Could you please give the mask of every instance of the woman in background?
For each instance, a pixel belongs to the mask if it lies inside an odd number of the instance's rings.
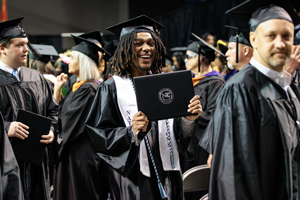
[[[58,160],[54,170],[54,193],[53,200],[62,200],[73,199],[71,200],[87,199],[100,200],[108,198],[108,184],[106,178],[106,168],[92,148],[92,143],[85,129],[85,122],[94,98],[97,88],[100,83],[98,80],[100,76],[97,67],[99,60],[98,51],[105,52],[104,50],[89,40],[79,37],[73,36],[77,45],[72,49],[69,62],[69,73],[74,74],[77,78],[77,82],[75,82],[63,100],[58,99],[60,106],[59,112],[61,129],[57,138],[58,152]],[[57,80],[58,82],[55,86],[54,93],[59,94],[68,77],[62,73]]]

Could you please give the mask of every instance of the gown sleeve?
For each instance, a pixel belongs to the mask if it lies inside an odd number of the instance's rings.
[[[109,79],[109,80],[102,84],[98,89],[92,106],[86,122],[86,127],[91,140],[94,144],[95,149],[100,157],[109,165],[113,168],[119,173],[124,176],[128,176],[130,172],[133,168],[136,162],[138,162],[138,148],[132,140],[133,134],[132,130],[132,126],[126,127],[118,107],[117,101],[115,84],[113,79]]]

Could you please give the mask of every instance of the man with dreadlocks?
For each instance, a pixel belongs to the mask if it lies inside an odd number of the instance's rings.
[[[0,104],[0,110],[4,119],[4,128],[9,138],[15,138],[12,140],[27,140],[31,133],[27,131],[30,128],[26,124],[16,121],[16,117],[18,109],[22,109],[28,111],[51,118],[52,120],[52,125],[48,135],[42,135],[40,143],[49,144],[53,142],[54,136],[54,126],[56,125],[58,117],[58,106],[52,96],[50,88],[45,78],[40,73],[35,70],[24,67],[27,58],[28,46],[35,55],[36,53],[28,41],[26,34],[21,26],[19,25],[23,17],[0,23]],[[25,199],[36,200],[46,200],[50,199],[50,181],[48,164],[49,160],[47,152],[45,154],[42,166],[35,165],[31,163],[22,161],[17,157],[18,164],[20,168],[21,180]]]
[[[187,149],[193,129],[194,121],[202,112],[202,108],[199,100],[199,96],[195,96],[190,102],[188,112],[197,114],[191,116],[174,119],[162,120],[154,122],[150,122],[142,112],[137,110],[136,96],[132,81],[132,77],[147,75],[150,73],[160,73],[164,58],[165,48],[161,41],[157,35],[157,29],[164,26],[143,15],[107,29],[120,35],[120,41],[114,55],[112,65],[115,71],[115,76],[102,84],[99,88],[96,95],[86,123],[87,129],[91,139],[94,143],[99,156],[110,166],[109,171],[109,177],[111,189],[111,199],[147,199],[151,200],[164,199],[183,199],[183,191],[182,180],[179,161],[179,149],[188,154],[184,149]],[[167,133],[170,137],[165,137]]]

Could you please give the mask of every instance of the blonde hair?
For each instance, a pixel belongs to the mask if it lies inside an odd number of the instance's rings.
[[[99,71],[98,71],[96,63],[89,57],[82,53],[77,51],[72,51],[73,57],[78,61],[79,65],[79,76],[81,81],[92,80],[94,79],[97,80],[101,77],[100,76]]]

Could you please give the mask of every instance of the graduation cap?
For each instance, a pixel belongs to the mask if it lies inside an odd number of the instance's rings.
[[[219,50],[198,36],[193,33],[190,33],[195,37],[199,40],[199,41],[191,43],[188,47],[187,50],[193,51],[194,52],[198,54],[202,54],[211,61],[214,61],[215,59],[215,51],[219,53],[221,56],[225,57],[225,55]],[[198,55],[198,69],[200,72],[200,58]]]
[[[186,52],[187,51],[187,47],[174,47],[169,49],[171,50],[169,51],[176,52]]]
[[[103,55],[104,60],[107,62],[109,62],[113,56],[115,51],[117,48],[119,41],[117,40],[113,40],[103,48],[108,52],[110,53],[108,54]]]
[[[26,38],[27,36],[24,30],[21,25],[21,21],[25,18],[24,17],[20,17],[15,19],[14,19],[3,22],[0,23],[0,42],[14,38]],[[29,41],[27,44],[27,45],[34,55],[36,57],[40,57],[40,55],[38,53],[30,43]]]
[[[131,33],[146,32],[152,32],[157,34],[158,36],[158,30],[159,28],[163,28],[164,26],[158,22],[152,19],[145,15],[141,15],[139,16],[134,18],[109,27],[105,29],[120,36],[120,40],[122,37],[123,36]]]
[[[77,51],[82,53],[89,57],[93,60],[94,60],[97,65],[98,65],[99,59],[98,51],[102,52],[103,53],[109,54],[106,50],[100,47],[93,42],[92,42],[89,40],[84,38],[73,36],[75,35],[71,35],[73,38],[76,44],[76,46],[72,48],[72,51]]]
[[[53,47],[55,46],[50,45],[34,44],[31,45],[38,51],[38,52],[41,56],[39,58],[35,58],[32,54],[29,54],[29,58],[30,58],[41,61],[45,63],[48,63],[51,59],[52,61],[53,56],[59,56],[55,48]]]
[[[300,23],[300,19],[295,11],[289,1],[275,0],[247,0],[247,1],[225,12],[231,19],[235,25],[243,34],[247,39],[249,36],[249,32],[255,30],[259,24],[272,19],[284,19],[294,23],[296,25]]]
[[[102,38],[101,34],[99,30],[94,30],[96,31],[92,31],[90,32],[84,33],[78,36],[79,37],[87,39],[95,43],[97,43],[101,44],[102,48],[106,47],[105,46],[105,45]]]
[[[219,50],[225,55],[228,49],[227,45],[228,47],[228,41],[220,39],[217,41],[217,49]]]
[[[225,27],[230,28],[236,30],[236,33],[230,36],[232,37],[229,38],[229,42],[235,42],[236,44],[236,63],[238,63],[239,45],[237,44],[243,44],[251,47],[252,49],[252,47],[249,41],[249,38],[245,38],[243,34],[244,33],[241,33],[239,29],[236,27],[225,25]]]

